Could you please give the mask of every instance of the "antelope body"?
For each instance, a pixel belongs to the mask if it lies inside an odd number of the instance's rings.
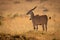
[[[32,11],[37,7],[34,7],[34,8],[30,10],[27,14],[28,15],[29,13],[31,17],[30,20],[32,20],[33,26],[35,31],[35,29],[38,29],[38,25],[42,25],[43,31],[45,30],[46,29],[47,32],[47,25],[48,19],[47,15],[43,15],[39,16],[39,15],[34,16],[34,12]],[[45,29],[43,28],[45,27]]]

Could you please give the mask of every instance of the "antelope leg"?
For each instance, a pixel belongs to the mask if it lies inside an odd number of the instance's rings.
[[[42,25],[43,30],[44,32],[44,25]]]
[[[34,29],[35,31],[35,25],[33,25]]]
[[[47,32],[47,24],[45,24],[46,30]]]
[[[38,25],[36,25],[36,30],[38,30]]]

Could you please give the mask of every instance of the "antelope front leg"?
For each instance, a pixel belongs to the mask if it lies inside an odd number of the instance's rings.
[[[47,30],[47,24],[45,24],[46,32]]]
[[[34,31],[35,29],[35,25],[33,23]]]
[[[38,25],[36,25],[36,30],[38,30]]]
[[[44,25],[42,25],[43,30],[44,32]]]

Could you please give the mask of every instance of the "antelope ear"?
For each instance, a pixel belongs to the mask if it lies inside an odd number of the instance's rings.
[[[31,20],[31,19],[32,18],[28,19]]]

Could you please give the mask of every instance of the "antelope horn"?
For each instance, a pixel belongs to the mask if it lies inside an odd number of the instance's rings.
[[[36,5],[34,8],[29,11],[32,11],[38,7]]]

